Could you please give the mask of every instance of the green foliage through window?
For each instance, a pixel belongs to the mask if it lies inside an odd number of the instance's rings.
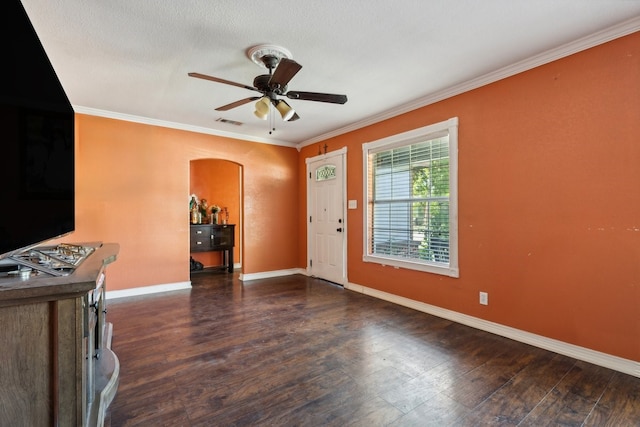
[[[437,263],[449,263],[449,139],[447,135],[436,138],[372,154],[373,174],[373,211],[370,253]]]

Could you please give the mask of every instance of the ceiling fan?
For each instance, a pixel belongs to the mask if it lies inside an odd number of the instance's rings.
[[[279,46],[269,45],[260,45],[249,49],[246,53],[253,62],[268,69],[268,74],[259,75],[253,79],[253,86],[243,84],[195,72],[188,73],[189,76],[239,87],[259,92],[261,96],[248,97],[216,108],[217,111],[225,111],[235,108],[256,100],[254,115],[266,121],[271,105],[275,107],[285,121],[294,121],[300,118],[293,108],[285,101],[279,98],[280,96],[297,100],[304,100],[340,104],[347,103],[347,95],[342,95],[301,91],[288,91],[288,83],[303,66],[291,59],[291,54],[285,49]]]

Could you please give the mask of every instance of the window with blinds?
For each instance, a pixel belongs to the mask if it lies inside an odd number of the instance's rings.
[[[457,119],[451,119],[445,122],[419,129],[364,145],[366,208],[365,219],[366,227],[364,260],[368,261],[439,273],[457,277],[457,197]]]

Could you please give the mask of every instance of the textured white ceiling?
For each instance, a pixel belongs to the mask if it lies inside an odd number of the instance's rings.
[[[293,0],[21,0],[76,111],[195,130],[276,144],[303,145],[411,109],[460,91],[616,37],[640,30],[640,0],[381,0],[357,1],[331,0],[315,1]],[[266,72],[247,58],[246,49],[264,43],[280,45],[288,49],[303,68],[289,83],[289,90],[347,94],[348,103],[341,105],[295,100],[287,100],[302,118],[288,123],[275,116],[276,131],[269,135],[269,123],[254,117],[252,103],[221,113],[214,108],[257,94],[246,89],[188,77],[187,72],[198,72],[252,86],[254,76]],[[241,126],[219,122],[220,118],[241,122]]]

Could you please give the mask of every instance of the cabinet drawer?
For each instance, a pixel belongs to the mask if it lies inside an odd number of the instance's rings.
[[[190,245],[191,252],[192,251],[207,251],[211,249],[211,240],[212,239],[209,238],[205,239],[192,239]]]
[[[207,251],[211,250],[211,226],[191,226],[190,233],[190,247],[191,251]]]
[[[210,236],[211,230],[211,226],[203,225],[192,225],[190,228],[191,237],[206,236]]]

